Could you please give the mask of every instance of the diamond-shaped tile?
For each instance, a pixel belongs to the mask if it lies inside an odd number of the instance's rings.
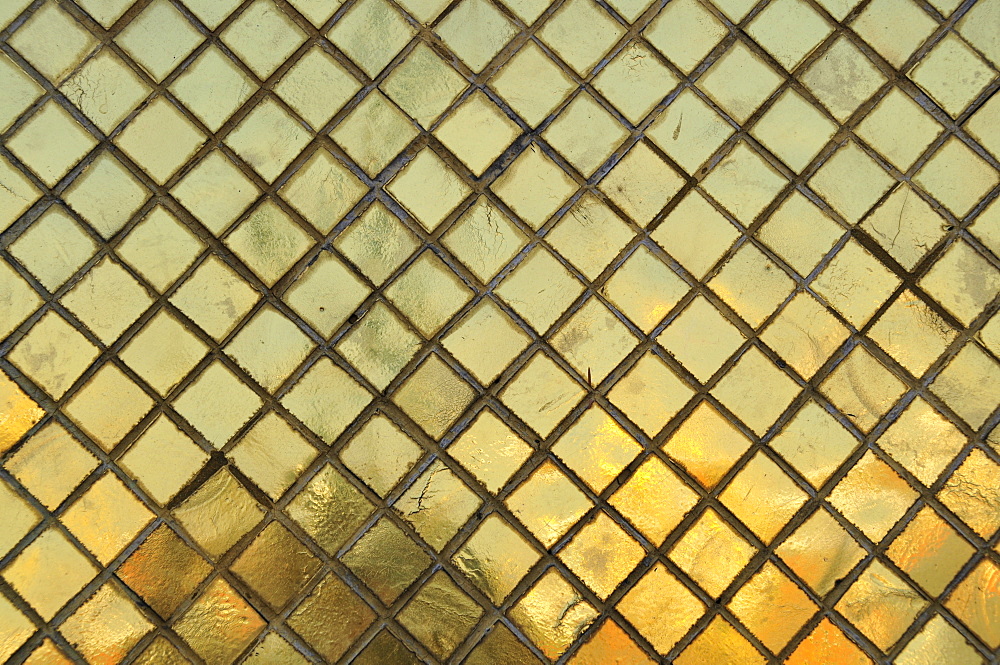
[[[6,582],[45,620],[49,620],[99,572],[95,565],[76,548],[62,532],[54,527],[49,527],[28,544],[4,569],[2,575]],[[38,575],[39,570],[49,571],[46,575]]]
[[[237,154],[245,160],[268,182],[273,182],[287,167],[312,138],[311,133],[304,128],[272,98],[268,97],[257,105],[227,137],[226,142]]]
[[[905,573],[927,591],[935,596],[939,595],[974,552],[974,548],[930,507],[924,507],[912,520],[886,551],[887,556]]]
[[[199,584],[211,571],[211,566],[169,527],[162,525],[156,528],[118,569],[117,575],[161,616],[169,618],[184,600],[188,598]]]
[[[762,46],[789,71],[793,71],[801,61],[819,45],[834,30],[823,17],[806,3],[799,0],[782,0],[770,4],[750,22],[746,33]]]
[[[607,395],[612,403],[619,408],[650,437],[655,436],[692,396],[693,390],[678,378],[660,358],[650,353],[643,356],[633,367],[614,387]]]
[[[532,127],[538,126],[566,97],[576,86],[572,79],[548,57],[542,49],[533,41],[528,41],[490,80],[489,85]]]
[[[448,454],[464,467],[492,493],[498,493],[532,453],[533,449],[491,410],[486,409],[478,415],[472,423],[447,449]]]
[[[912,270],[946,233],[947,223],[921,196],[914,191],[909,183],[904,183],[897,187],[860,225],[895,259],[908,270]]]
[[[803,378],[810,378],[849,336],[849,331],[825,308],[814,298],[806,293],[798,293],[788,304],[767,328],[761,338],[797,371]]]
[[[908,0],[877,0],[868,5],[862,13],[852,21],[851,28],[896,68],[901,66],[938,26],[936,21],[915,3]]]
[[[225,352],[231,357],[259,383],[271,392],[275,391],[301,363],[314,347],[314,343],[289,319],[268,305],[249,321],[225,348]]]
[[[781,651],[818,608],[809,599],[806,594],[772,563],[768,561],[740,590],[729,603],[729,608],[769,650],[776,653]],[[780,603],[773,603],[773,598],[782,598]]]
[[[409,142],[418,135],[418,131],[407,116],[403,113],[387,98],[377,91],[373,91],[356,107],[352,113],[331,132],[331,136],[369,176],[374,177],[384,169]]]
[[[921,376],[936,359],[940,356],[955,337],[957,333],[927,305],[910,291],[904,291],[869,330],[868,336],[908,370],[916,376]]]
[[[60,301],[72,312],[105,344],[111,344],[153,302],[145,290],[120,264],[115,263],[109,258],[105,258],[91,269]]]
[[[745,339],[738,329],[730,323],[704,297],[698,296],[656,338],[659,343],[701,382],[706,382],[743,343]]]
[[[314,239],[293,220],[273,200],[267,199],[259,206],[225,238],[225,244],[268,286],[272,286],[314,245]]]
[[[174,406],[178,413],[186,419],[216,448],[222,448],[232,436],[261,406],[262,401],[253,391],[240,381],[219,361],[214,361],[174,402]]]
[[[285,527],[278,522],[270,522],[231,565],[230,569],[273,608],[283,608],[294,597],[298,595],[323,564]]]
[[[720,501],[756,534],[764,543],[769,543],[809,498],[804,491],[793,482],[774,461],[762,452],[758,453],[750,459],[720,495]]]
[[[382,518],[342,557],[342,561],[386,604],[391,604],[427,567],[431,562],[430,557],[400,529],[387,518]],[[382,552],[393,552],[393,566],[385,566],[382,562]]]
[[[965,459],[959,468],[955,470],[938,493],[938,498],[984,539],[990,539],[1000,526],[997,509],[1000,504],[1000,494],[993,480],[1000,466],[980,450],[976,449]]]
[[[850,240],[834,257],[812,283],[813,290],[832,305],[855,327],[862,328],[900,283],[899,278],[889,270],[855,240]]]
[[[257,0],[239,15],[221,34],[221,38],[262,80],[268,78],[298,47],[305,37],[300,28],[271,0]]]
[[[5,227],[11,224],[38,199],[41,193],[28,178],[5,159],[0,159],[0,184],[4,185],[0,189],[0,221]]]
[[[410,320],[426,338],[432,338],[472,297],[469,290],[454,272],[432,251],[424,251],[386,291],[386,295]]]
[[[551,568],[518,602],[510,611],[510,617],[547,657],[555,661],[598,616],[598,611],[575,590],[557,570]]]
[[[377,285],[381,285],[419,246],[416,237],[382,203],[377,201],[336,238],[335,245],[364,275]]]
[[[517,33],[515,25],[487,0],[464,0],[447,14],[437,25],[435,31],[449,48],[472,70],[478,74]]]
[[[56,205],[51,207],[10,245],[10,253],[41,282],[44,287],[53,293],[92,256],[97,248],[96,243],[73,219],[61,206]],[[53,246],[58,246],[60,250],[57,254],[51,251]],[[12,302],[11,307],[17,306],[16,302]]]
[[[0,338],[4,338],[24,321],[27,316],[37,309],[42,302],[41,298],[32,288],[11,266],[4,264],[0,267]]]
[[[474,390],[436,354],[432,354],[411,375],[393,396],[393,401],[426,432],[436,439],[440,439],[462,414],[475,395]]]
[[[410,361],[421,346],[420,338],[415,334],[387,307],[382,303],[376,303],[353,327],[350,331],[337,345],[338,352],[342,355],[379,390],[384,390],[388,385]]]
[[[589,94],[580,93],[544,131],[542,136],[585,177],[591,176],[611,155],[628,135],[628,131],[619,123]],[[581,4],[592,0],[578,0]]]
[[[725,26],[701,3],[696,0],[676,0],[665,7],[643,32],[646,39],[673,63],[686,73],[694,69],[727,33]]]
[[[676,304],[688,289],[688,285],[646,247],[640,245],[633,254],[617,269],[602,291],[618,310],[624,313],[645,332],[649,333]]]
[[[600,383],[636,345],[639,341],[615,315],[595,298],[591,298],[561,327],[551,337],[551,345],[572,366],[593,385]]]
[[[836,132],[838,126],[830,120],[795,91],[790,89],[784,92],[753,127],[752,134],[764,143],[772,152],[793,169],[800,172],[805,169]],[[797,0],[786,0],[791,3]]]
[[[218,235],[242,214],[250,204],[260,193],[256,186],[230,161],[218,150],[213,150],[175,185],[170,192],[213,234]]]
[[[882,539],[912,504],[918,495],[895,471],[873,453],[869,451],[860,459],[829,495],[829,503],[876,543]]]
[[[274,91],[317,131],[321,128],[361,89],[361,84],[334,58],[318,46],[314,46],[304,54],[274,87]]]
[[[582,387],[544,353],[538,351],[498,396],[520,418],[542,436],[547,436],[580,400],[584,394]]]
[[[13,154],[19,158],[44,182],[51,187],[57,184],[69,170],[97,145],[97,140],[73,119],[69,113],[55,102],[49,102],[16,130],[6,143]]]
[[[288,619],[288,625],[298,633],[324,658],[330,661],[337,661],[349,647],[365,630],[375,617],[370,607],[334,574],[330,573]],[[343,620],[331,625],[329,621],[329,616],[344,616]]]
[[[940,133],[943,129],[939,124],[905,93],[898,88],[893,88],[866,117],[859,126],[857,132],[859,136],[885,156],[902,171],[906,171]],[[915,5],[905,0],[916,11],[920,11]]]
[[[657,457],[651,455],[638,467],[633,475],[611,496],[609,503],[631,522],[649,541],[658,546],[696,504],[699,497],[679,479],[673,471]]]
[[[809,181],[809,185],[851,224],[857,223],[880,197],[885,194],[893,184],[893,179],[853,141],[840,148],[819,170]]]
[[[677,462],[698,482],[708,489],[713,488],[729,471],[751,444],[750,440],[727,420],[711,403],[705,401],[700,403],[663,445],[663,449],[670,458]]]
[[[761,104],[768,97],[776,90],[783,80],[781,76],[764,63],[741,42],[737,41],[698,81],[698,87],[715,99],[726,112],[740,123],[745,122]],[[802,28],[797,25],[796,33]]]
[[[703,182],[704,189],[743,224],[748,227],[787,183],[784,177],[779,173],[745,142],[740,142],[712,171]]]
[[[8,353],[7,359],[47,392],[55,398],[60,398],[99,354],[99,350],[54,311],[48,311]],[[14,384],[3,382],[7,392],[14,394],[16,398],[7,397],[11,403],[30,404],[35,407]],[[23,425],[23,431],[27,431],[31,425]],[[13,441],[3,441],[9,448]]]
[[[983,146],[996,156],[1000,151],[1000,130],[998,130],[998,122],[1000,122],[1000,99],[992,97],[978,109],[964,125],[965,129]]]
[[[331,444],[372,400],[372,395],[342,369],[326,358],[320,358],[282,399],[282,404],[326,443]]]
[[[136,480],[141,488],[161,505],[165,505],[187,484],[209,459],[209,455],[202,449],[165,416],[160,415],[119,460],[119,466],[130,476]]]
[[[86,490],[77,501],[70,505],[60,517],[61,522],[91,551],[102,564],[106,565],[120,553],[155,516],[112,472],[103,476]]]
[[[753,327],[758,328],[788,296],[795,286],[793,281],[784,272],[753,244],[747,243],[741,247],[708,284],[722,299]]]
[[[704,612],[705,608],[701,601],[674,577],[662,563],[657,563],[646,573],[618,603],[618,610],[661,655],[668,653]],[[671,621],[661,621],[662,616],[671,616]]]
[[[844,37],[840,37],[822,56],[815,60],[801,77],[801,81],[833,115],[839,122],[844,122],[879,88],[885,83],[886,78],[859,49]]]
[[[718,598],[749,561],[757,549],[751,545],[723,520],[715,510],[708,508],[688,529],[669,553],[669,558],[693,580],[714,598]]]
[[[435,460],[413,483],[393,505],[393,509],[412,526],[419,536],[436,551],[440,552],[482,504],[482,500],[440,460]]]
[[[809,665],[809,663],[842,663],[846,665],[870,665],[871,661],[860,648],[827,618],[824,618],[810,634],[796,647],[791,656],[786,662],[792,665]]]
[[[577,190],[577,184],[534,143],[526,148],[521,154],[491,186],[492,190],[528,225],[537,230],[564,204],[571,194]]]
[[[379,415],[369,421],[341,451],[340,456],[345,465],[380,496],[386,496],[392,489],[422,456],[423,452],[420,446],[399,429],[395,424],[383,415]]]
[[[637,42],[633,42],[624,48],[600,73],[594,80],[594,87],[617,108],[633,125],[637,124],[676,87],[678,80],[669,69],[658,61],[650,50]]]
[[[652,233],[651,237],[696,278],[701,278],[712,268],[739,235],[736,227],[711,205],[701,193],[696,190],[685,196]]]
[[[141,111],[115,139],[118,146],[159,184],[164,185],[171,177],[195,152],[204,142],[206,138],[196,126],[163,97],[158,97]]]
[[[172,84],[170,88],[180,101],[198,117],[214,133],[250,98],[257,88],[252,79],[221,51],[213,44],[201,54]]]
[[[1000,273],[979,254],[966,243],[960,241],[954,243],[921,279],[919,285],[965,325],[969,325],[978,316],[985,306],[995,298],[1000,286]]]
[[[634,236],[632,229],[624,222],[605,204],[592,194],[587,193],[574,204],[546,237],[553,248],[577,267],[590,279],[594,279],[601,274],[609,263]]]
[[[124,659],[129,652],[154,626],[115,583],[109,581],[60,625],[60,631],[67,641],[89,662],[99,662],[102,658],[106,662],[117,663]]]
[[[963,636],[939,614],[925,624],[921,631],[907,645],[895,661],[901,665],[915,665],[922,660],[934,659],[935,654],[948,653],[955,663],[973,665],[981,661],[981,657]]]
[[[717,662],[721,659],[750,665],[763,664],[766,660],[755,647],[726,620],[717,615],[685,650],[675,662],[679,665],[694,665],[705,662]]]
[[[914,181],[960,218],[967,214],[979,200],[996,186],[1000,179],[996,171],[966,145],[956,138],[952,136],[916,174]],[[962,177],[956,177],[956,173],[960,173]]]
[[[65,406],[64,411],[93,439],[106,451],[112,450],[153,406],[153,401],[115,365],[109,363],[103,366]],[[115,409],[109,409],[107,404],[115,404]]]
[[[68,72],[89,52],[97,45],[97,41],[87,30],[56,4],[46,3],[30,16],[10,38],[10,44],[33,66],[53,84],[57,85]],[[6,16],[10,8],[19,13],[15,7],[4,6],[5,24],[17,14]],[[27,3],[14,2],[14,4],[26,5]]]
[[[625,28],[613,20],[601,7],[591,0],[572,0],[561,6],[539,32],[541,39],[549,46],[581,76],[586,76],[625,32]]]
[[[909,73],[909,77],[923,89],[953,117],[959,116],[963,111],[997,75],[996,71],[959,37],[952,33],[945,36]],[[963,76],[954,76],[955,71],[961,71]]]
[[[554,545],[592,506],[591,502],[553,462],[546,460],[507,498],[506,503],[511,512],[547,547]]]
[[[361,492],[351,485],[332,465],[326,464],[298,494],[286,509],[287,514],[328,553],[334,555],[367,519],[375,507]]]
[[[473,272],[484,283],[488,283],[521,249],[527,243],[527,237],[514,223],[485,196],[480,196],[476,203],[463,214],[442,239],[443,244]]]
[[[946,603],[947,607],[992,649],[1000,648],[1000,632],[992,619],[1000,608],[1000,597],[997,593],[993,582],[1000,573],[1000,566],[985,557],[954,590]]]
[[[218,340],[224,338],[247,313],[260,296],[229,266],[213,254],[198,267],[188,279],[170,298],[170,302],[205,331]]]
[[[791,421],[770,442],[771,449],[776,451],[804,477],[813,487],[820,488],[859,444],[852,435],[827,411],[812,399],[803,406]]]
[[[836,604],[836,609],[867,637],[884,651],[889,651],[921,611],[926,607],[927,603],[919,594],[882,563],[875,560],[861,575]]]
[[[825,597],[867,554],[846,530],[826,510],[818,509],[774,551],[814,592]]]
[[[188,643],[194,652],[207,662],[214,663],[232,662],[255,638],[266,626],[266,622],[242,596],[226,581],[220,577],[215,579],[176,622],[173,627],[176,633]]]
[[[755,235],[802,275],[808,275],[844,233],[844,229],[834,221],[815,204],[799,192],[793,192],[778,208]]]
[[[207,345],[187,330],[176,318],[161,309],[121,351],[119,355],[122,360],[162,395],[166,395],[186,376],[208,351]]]
[[[157,81],[161,81],[185,59],[204,38],[174,5],[166,0],[157,0],[148,6],[138,17],[134,18],[116,38],[116,42]]]
[[[491,384],[496,378],[528,345],[531,341],[530,337],[522,330],[488,297],[462,318],[459,322],[442,340],[443,346],[476,376],[484,386]]]
[[[646,226],[667,203],[684,186],[684,179],[661,159],[645,142],[639,142],[623,157],[600,183],[599,188],[603,192],[636,223],[642,226]]]
[[[205,247],[204,243],[185,225],[180,222],[162,207],[157,207],[141,222],[132,231],[118,247],[118,255],[161,292],[166,291],[177,278],[181,274],[191,265],[195,258]]]
[[[799,386],[760,351],[755,347],[751,347],[736,364],[716,385],[712,393],[725,406],[729,409],[759,436],[766,432],[799,392]]]
[[[522,131],[505,113],[480,90],[470,96],[435,129],[434,135],[468,167],[474,175],[480,176]]]
[[[559,439],[552,447],[552,453],[558,457],[573,471],[582,478],[595,493],[601,493],[642,450],[638,443],[599,406],[593,404]]]
[[[485,518],[472,535],[455,554],[452,559],[456,566],[485,594],[497,605],[501,604],[529,570],[541,557],[528,542],[498,514],[494,513]]]
[[[252,496],[226,468],[215,474],[191,495],[174,511],[179,523],[211,557],[219,558],[260,522],[264,512]]]
[[[109,49],[104,49],[86,63],[60,86],[60,90],[89,118],[106,134],[110,134],[151,92],[151,88],[133,71]],[[16,95],[17,89],[11,92]]]
[[[437,571],[399,614],[400,623],[439,659],[446,660],[465,639],[475,626],[483,613],[483,609],[458,587],[444,571]]]
[[[277,501],[298,478],[317,455],[317,451],[296,432],[279,416],[272,412],[266,415],[241,437],[228,456],[245,475],[273,499]]]
[[[392,6],[384,0],[363,0],[352,7],[334,26],[327,35],[331,41],[371,77],[377,76],[381,71],[411,39],[415,31]],[[370,31],[373,26],[379,26],[379,39],[372,40]]]
[[[4,464],[4,468],[9,472],[46,507],[53,510],[61,504],[88,474],[97,468],[98,462],[92,453],[83,446],[58,423],[51,421],[31,436]],[[15,513],[11,508],[12,520]]]
[[[438,118],[454,101],[467,86],[466,80],[425,43],[419,43],[392,72],[381,85],[381,89],[402,109],[425,128],[430,128]]]
[[[836,368],[821,385],[821,390],[840,411],[863,431],[870,431],[906,390],[905,385],[864,347],[859,346],[854,349]]]
[[[431,148],[425,148],[404,167],[385,188],[426,230],[433,231],[470,192],[469,188],[447,164]]]

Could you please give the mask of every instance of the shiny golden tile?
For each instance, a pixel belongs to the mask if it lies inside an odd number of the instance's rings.
[[[472,171],[473,175],[480,176],[521,132],[520,128],[493,102],[480,90],[470,96],[450,114],[434,131],[434,135]]]
[[[26,432],[30,430],[45,414],[38,404],[24,393],[21,388],[4,374],[0,374],[0,403],[3,415],[0,419],[0,451],[5,452],[14,446]]]
[[[651,665],[654,661],[640,649],[629,635],[616,623],[612,620],[606,620],[598,630],[573,656],[568,662],[571,665],[598,665],[616,660],[619,665]]]
[[[594,520],[585,525],[559,553],[559,557],[567,566],[576,575],[604,601],[622,582],[646,555],[645,550],[604,512],[599,512]]]
[[[288,425],[280,416],[272,412],[266,415],[242,436],[228,455],[237,468],[274,500],[278,500],[299,477],[317,455],[318,451]]]
[[[387,605],[392,604],[421,574],[431,562],[430,557],[398,527],[387,518],[383,517],[367,531],[341,559],[346,566]],[[383,558],[387,558],[393,562],[391,567],[383,564]]]
[[[712,394],[746,424],[758,437],[766,432],[799,392],[799,386],[758,349],[754,346],[746,352],[729,372],[713,389]],[[764,395],[759,394],[761,389],[765,391]]]
[[[472,296],[469,289],[455,273],[432,251],[424,251],[386,291],[387,296],[413,323],[426,338],[430,338],[470,300]]]
[[[214,558],[219,558],[248,532],[258,524],[263,516],[263,511],[252,496],[226,468],[215,474],[173,511],[178,522],[205,551]]]
[[[533,449],[491,410],[483,410],[472,423],[447,449],[448,454],[464,467],[492,493],[498,493],[511,477],[531,455]]]
[[[865,55],[850,41],[842,37],[836,40],[801,76],[801,81],[832,114],[839,122],[844,122],[886,81],[885,77]]]
[[[102,587],[60,626],[60,631],[70,644],[90,663],[120,663],[129,652],[154,626],[117,585],[109,582]]]
[[[294,66],[284,74],[274,88],[275,92],[316,130],[321,129],[361,88],[360,84],[337,60],[317,46],[314,46],[296,62]]]
[[[866,349],[859,346],[850,353],[821,386],[821,390],[840,411],[844,415],[863,431],[870,431],[883,415],[889,411],[906,390],[905,385]]]
[[[94,440],[106,451],[112,451],[153,406],[153,400],[132,381],[116,365],[106,364],[65,405],[65,412]],[[116,409],[108,409],[107,404],[116,404]]]
[[[352,662],[361,665],[378,665],[382,663],[397,663],[401,665],[420,665],[421,661],[394,635],[387,630],[383,630],[372,640]]]
[[[251,212],[248,218],[226,237],[225,244],[268,286],[273,286],[303,255],[313,244],[313,238],[271,200],[267,200]]]
[[[118,248],[118,254],[124,261],[134,268],[160,292],[166,291],[173,283],[192,263],[205,247],[204,243],[184,224],[179,221],[162,207],[157,207],[132,231]]]
[[[668,313],[688,290],[688,285],[646,246],[641,245],[615,272],[605,285],[602,292],[618,310],[625,314],[646,333],[650,332]]]
[[[973,547],[962,537],[930,507],[924,507],[893,542],[886,552],[890,559],[913,580],[932,595],[938,596],[973,553]]]
[[[669,572],[663,564],[657,563],[644,575],[618,603],[618,608],[624,617],[649,641],[659,654],[663,655],[670,651],[705,611],[703,604]],[[672,621],[661,621],[664,616],[672,616]]]
[[[689,73],[713,48],[727,33],[726,28],[706,6],[696,0],[682,0],[669,4],[649,25],[643,33],[647,40],[674,64],[685,73]]]
[[[602,273],[609,263],[634,236],[633,230],[605,204],[592,194],[584,194],[567,212],[546,237],[551,246],[561,255],[582,271],[587,278],[592,280]]]
[[[758,452],[744,466],[719,496],[721,502],[730,510],[764,542],[769,543],[808,499],[808,495],[772,460],[762,452]]]
[[[626,138],[628,133],[593,97],[586,93],[580,93],[565,108],[554,122],[541,135],[574,167],[585,177],[589,177],[604,163]],[[575,0],[577,5],[589,4],[593,0]]]
[[[818,596],[825,597],[867,554],[853,538],[827,511],[819,508],[774,551]]]
[[[648,48],[634,41],[621,51],[606,65],[594,80],[594,87],[607,99],[633,124],[639,124],[646,115],[676,86],[679,81],[668,68],[659,62]]]
[[[457,551],[452,559],[456,566],[485,594],[497,605],[501,604],[525,575],[540,558],[540,554],[512,527],[501,517],[494,513],[485,518],[473,534]]]
[[[959,665],[966,664],[973,665],[982,661],[979,655],[963,636],[939,614],[925,624],[922,630],[907,645],[896,660],[901,665],[914,665],[920,662],[946,657],[953,662]]]
[[[216,256],[211,254],[170,298],[170,302],[200,327],[218,340],[226,336],[259,298],[258,294],[235,273],[232,268]]]
[[[552,447],[552,452],[587,483],[597,493],[601,493],[642,450],[638,443],[624,430],[599,406],[593,405],[567,430]]]
[[[571,77],[551,60],[535,42],[529,40],[490,80],[490,86],[532,127],[538,126],[566,97],[576,87]]]
[[[707,382],[725,362],[745,341],[743,334],[731,323],[704,297],[698,296],[655,338],[659,343],[701,382]]]
[[[990,539],[1000,526],[1000,519],[997,509],[1000,504],[1000,492],[994,480],[999,465],[991,459],[981,450],[976,449],[971,452],[938,492],[938,498],[978,534],[985,539]]]
[[[669,558],[683,571],[714,598],[718,598],[745,566],[757,550],[722,520],[716,511],[708,508],[689,528],[669,553]]]
[[[543,352],[537,352],[499,395],[500,399],[520,418],[529,426],[543,436],[547,436],[584,396],[584,389]]]
[[[791,300],[766,329],[761,338],[798,372],[804,378],[811,378],[849,336],[849,331],[821,304],[808,293],[799,293]]]
[[[448,215],[471,191],[468,186],[430,147],[424,149],[411,160],[385,188],[427,231],[434,231]]]
[[[558,319],[575,299],[583,292],[584,288],[551,253],[539,247],[532,251],[500,285],[495,292],[537,331],[543,333]]]
[[[269,392],[274,392],[302,362],[315,345],[295,323],[270,306],[264,306],[225,347],[225,352]]]
[[[870,565],[840,599],[836,606],[837,610],[883,651],[889,651],[916,616],[928,604],[921,595],[881,563],[877,561]]]
[[[484,299],[459,321],[457,325],[442,339],[443,346],[471,372],[485,386],[490,385],[509,364],[525,350],[531,342],[531,338],[507,316],[493,300]]]
[[[5,516],[5,523],[0,532],[0,550],[4,556],[26,535],[40,522],[40,515],[22,498],[17,494],[12,486],[4,482],[0,486],[0,506]]]
[[[212,446],[220,450],[263,404],[261,398],[238,379],[230,370],[217,360],[207,367],[173,402],[177,412],[199,431]]]
[[[437,354],[433,354],[421,364],[393,396],[393,401],[427,433],[436,439],[440,439],[463,413],[475,396],[473,389],[450,367]]]
[[[134,591],[162,617],[169,618],[194,591],[211,570],[209,564],[174,532],[169,526],[158,526],[125,561],[118,570],[117,576]]]
[[[282,608],[300,592],[321,567],[321,562],[279,522],[271,522],[262,531],[231,565],[230,569],[273,608]]]
[[[813,487],[820,488],[859,444],[848,430],[828,411],[814,401],[808,401],[796,414],[792,419],[771,441],[769,445],[797,470]]]
[[[456,71],[430,47],[423,43],[419,43],[382,83],[381,89],[409,115],[425,128],[430,128],[436,120],[454,101],[467,84],[463,77]]]
[[[561,655],[598,615],[598,611],[575,590],[557,570],[550,569],[510,611],[511,618],[547,657],[554,660]]]
[[[340,456],[346,466],[380,496],[386,496],[403,476],[407,473],[423,454],[421,447],[398,428],[398,426],[383,415],[378,415],[369,421],[340,452]]]
[[[175,107],[161,96],[145,107],[116,139],[116,143],[127,155],[141,166],[160,185],[164,185],[207,139],[200,130]],[[173,7],[164,1],[165,6]]]
[[[354,380],[348,373],[326,358],[319,358],[281,400],[282,404],[326,443],[332,443],[372,400],[371,394]]]
[[[946,466],[956,457],[967,441],[966,437],[923,399],[918,396],[877,441],[879,446],[927,486],[933,485]]]
[[[539,665],[543,662],[528,649],[511,630],[501,623],[497,623],[470,654],[469,658],[465,661],[466,665]]]
[[[169,665],[187,665],[190,661],[184,656],[180,652],[175,645],[160,635],[144,650],[134,662],[140,665],[152,665],[156,664]]]
[[[786,662],[790,665],[817,665],[834,662],[846,665],[872,665],[872,660],[867,657],[862,650],[828,619],[824,617],[817,626],[796,648]]]
[[[221,34],[222,40],[262,79],[267,79],[273,71],[291,55],[303,40],[305,36],[300,29],[281,9],[278,5],[270,0],[257,0],[243,11]]]
[[[592,506],[591,502],[553,462],[547,460],[534,471],[530,477],[507,498],[506,503],[511,512],[547,547],[554,545]]]
[[[100,478],[84,492],[78,500],[71,504],[59,519],[96,557],[105,566],[120,553],[156,516],[111,472]]]
[[[247,101],[257,89],[252,79],[221,51],[213,45],[204,51],[171,86],[171,90],[186,107],[190,110],[213,132],[217,132],[227,119]]]
[[[963,419],[975,428],[981,426],[988,416],[996,407],[997,403],[995,387],[1000,381],[1000,366],[979,347],[970,343],[959,352],[931,385],[932,391],[939,396]]]
[[[440,460],[436,460],[417,478],[410,487],[393,505],[398,514],[407,521],[424,541],[437,551],[441,551],[458,531],[464,526],[472,515],[482,504],[481,499]]]
[[[953,34],[949,34],[934,47],[926,57],[909,72],[909,77],[923,89],[953,117],[958,116],[964,109],[997,75],[996,71],[991,67],[971,48],[961,39]],[[962,70],[964,76],[956,77],[949,73]]]
[[[8,265],[4,265],[0,270],[0,335],[5,337],[21,324],[28,315],[35,311],[42,302],[40,296]]]
[[[374,612],[349,588],[335,575],[330,572],[287,621],[288,625],[324,658],[334,661],[341,657],[353,641],[362,634],[375,617]]]
[[[772,653],[780,652],[794,635],[818,609],[802,590],[772,563],[768,562],[740,589],[727,606]]]
[[[99,572],[98,568],[72,544],[63,532],[55,527],[50,527],[45,530],[14,558],[0,573],[4,579],[44,620],[48,621]]]
[[[200,339],[186,329],[182,323],[165,311],[161,309],[120,352],[120,358],[142,378],[162,395],[170,393],[204,356],[208,350],[208,346]]]
[[[967,145],[952,136],[916,174],[914,181],[959,218],[964,217],[981,198],[996,186],[1000,179],[996,171]],[[957,172],[963,175],[956,178]]]
[[[383,170],[418,133],[417,129],[409,122],[407,116],[386,97],[376,91],[371,93],[331,132],[331,136],[368,175],[373,177]],[[381,0],[368,0],[368,2],[357,5],[355,11],[365,11],[364,5],[385,5],[380,11],[395,12]]]
[[[53,84],[58,84],[67,73],[90,51],[96,46],[97,42],[93,36],[58,5],[46,3],[39,8],[10,39],[10,44],[34,67]],[[16,2],[22,7],[11,7],[10,15],[5,17],[5,23],[15,17],[26,3]],[[6,7],[4,13],[9,13]]]
[[[725,619],[716,616],[691,644],[686,648],[675,662],[679,665],[693,665],[706,662],[724,662],[736,665],[757,665],[767,662],[763,655]]]
[[[770,5],[751,21],[747,33],[780,62],[789,73],[834,30],[821,15],[801,0],[782,0]]]
[[[1000,597],[998,590],[998,579],[1000,579],[1000,566],[988,559],[984,559],[969,574],[952,593],[946,603],[948,608],[992,649],[1000,648],[1000,631],[997,626],[996,619]]]
[[[679,479],[670,468],[656,457],[651,456],[638,467],[633,475],[611,496],[609,503],[640,531],[654,545],[659,546],[670,532],[677,526],[698,501],[697,495]]]
[[[880,541],[899,520],[917,497],[917,493],[884,462],[869,450],[832,491],[828,498],[829,503],[867,536],[876,542]]]
[[[493,58],[518,32],[513,23],[490,3],[485,0],[465,0],[450,11],[438,24],[435,31],[449,48],[474,72],[481,72]]]
[[[869,336],[903,366],[916,376],[921,376],[928,368],[945,350],[955,337],[955,331],[935,312],[912,292],[905,290],[882,315],[868,332]]]
[[[577,183],[543,152],[537,144],[531,143],[490,187],[526,224],[537,230],[564,204],[571,194],[577,190]]]
[[[591,298],[562,326],[550,338],[553,347],[581,376],[586,375],[589,384],[595,385],[601,382],[629,353],[639,341],[615,315],[596,298]]]
[[[232,662],[261,631],[267,625],[262,618],[229,583],[217,577],[174,624],[175,631],[207,664],[220,665]]]
[[[443,660],[447,659],[466,638],[483,614],[483,610],[451,580],[445,572],[436,572],[399,614],[400,623],[437,657]]]
[[[754,126],[753,135],[759,139],[785,163],[797,172],[803,171],[811,162],[833,136],[838,126],[796,92],[792,90],[786,90]],[[794,6],[809,7],[804,3],[793,0],[788,0],[782,3],[783,7]],[[781,42],[785,41],[784,37],[790,34],[795,35],[799,29],[781,30]]]
[[[255,184],[250,180],[219,150],[213,150],[191,170],[187,172],[170,192],[212,233],[218,235],[241,215],[260,193]]]
[[[5,461],[4,467],[47,508],[53,510],[67,498],[86,476],[96,469],[99,463],[92,453],[57,422],[49,422],[29,438],[20,449]]]
[[[527,239],[523,232],[499,209],[487,197],[481,196],[472,207],[468,209],[442,239],[443,244],[485,284],[489,282],[521,249],[526,244]]]
[[[262,177],[268,182],[272,182],[287,168],[290,163],[311,140],[312,135],[270,96],[258,104],[226,138],[226,143]]]
[[[287,514],[328,553],[335,554],[367,519],[375,507],[359,490],[355,488],[331,465],[327,464],[320,470],[289,504],[286,510]]]
[[[344,265],[342,261],[326,252],[322,252],[284,295],[285,302],[299,314],[317,331],[325,337],[332,335],[357,309],[370,292],[368,287]]]
[[[657,356],[651,353],[642,356],[627,374],[613,387],[608,396],[612,403],[619,408],[650,437],[655,436],[692,396],[693,390],[686,384]]]
[[[783,78],[741,42],[737,41],[722,57],[718,59],[698,82],[698,87],[717,101],[724,111],[739,122],[745,122],[752,113],[778,88]],[[806,34],[802,26],[796,26],[796,34]],[[782,40],[783,47],[791,46],[789,40]]]
[[[382,203],[376,202],[365,211],[362,215],[337,237],[335,243],[337,248],[367,277],[377,285],[381,285],[419,246],[415,237]]]

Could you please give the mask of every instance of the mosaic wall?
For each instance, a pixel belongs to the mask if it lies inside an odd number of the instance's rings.
[[[997,661],[1000,633],[1000,382],[1000,0],[345,0],[0,0],[0,661],[37,665],[76,663],[594,665],[838,664],[969,665]]]

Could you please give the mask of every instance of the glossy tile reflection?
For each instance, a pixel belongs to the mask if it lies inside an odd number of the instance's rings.
[[[994,663],[1000,640],[1000,216],[1000,0],[0,0],[0,661],[14,663],[481,665]]]

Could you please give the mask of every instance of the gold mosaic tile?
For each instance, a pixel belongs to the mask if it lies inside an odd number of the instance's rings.
[[[1,0],[0,14],[0,661],[16,664],[535,665],[993,663],[1000,640],[1000,133],[1000,4],[995,0],[345,0]]]

